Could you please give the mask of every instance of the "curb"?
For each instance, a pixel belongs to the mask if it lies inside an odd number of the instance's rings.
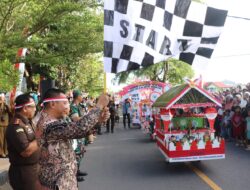
[[[8,183],[8,171],[6,170],[2,171],[0,171],[0,188],[1,190],[1,186],[6,185],[4,184]]]

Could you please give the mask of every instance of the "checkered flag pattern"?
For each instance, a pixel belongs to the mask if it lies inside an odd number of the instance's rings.
[[[178,59],[192,65],[197,64],[201,65],[206,64],[211,57],[223,28],[227,15],[227,11],[211,7],[189,0],[105,0],[104,7],[104,67],[106,72],[111,73],[120,73],[118,72],[133,70],[148,66],[166,60],[171,57]]]

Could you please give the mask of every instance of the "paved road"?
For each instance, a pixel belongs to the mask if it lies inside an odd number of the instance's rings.
[[[161,190],[207,190],[212,188],[207,184],[184,163],[169,164],[165,162],[163,157],[157,148],[154,142],[150,141],[148,137],[142,133],[142,131],[137,129],[125,130],[121,127],[117,127],[114,134],[104,134],[98,137],[94,144],[88,146],[82,169],[89,173],[85,181],[79,184],[79,190],[150,190],[154,189]],[[227,144],[227,157],[225,160],[205,161],[191,164],[199,169],[209,178],[220,187],[225,190],[250,190],[250,153],[238,147],[235,147],[233,143]]]

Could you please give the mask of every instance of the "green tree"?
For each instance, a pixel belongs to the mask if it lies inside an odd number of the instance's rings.
[[[88,55],[83,59],[79,61],[76,71],[74,84],[73,83],[74,88],[83,90],[83,91],[87,92],[92,96],[94,97],[103,92],[104,84],[104,77],[103,64],[101,60],[102,55],[98,54],[92,54]]]
[[[183,83],[183,78],[188,77],[186,78],[191,78],[194,76],[194,72],[190,65],[187,64],[181,61],[175,59],[171,59],[167,61],[155,64],[151,66],[143,68],[139,70],[123,72],[117,74],[114,80],[118,82],[119,84],[121,83],[125,83],[131,76],[140,78],[149,79],[153,81],[165,82],[169,82],[173,84],[179,84]]]
[[[14,86],[18,84],[19,80],[19,74],[18,70],[15,69],[12,63],[10,63],[7,59],[3,61],[0,61],[0,91],[5,92],[7,92],[13,89]]]
[[[99,10],[100,5],[97,1],[93,0],[78,1],[74,0],[46,0],[42,1],[38,0],[2,0],[0,3],[0,62],[7,58],[11,63],[16,63],[16,53],[19,47],[27,47],[30,53],[26,57],[25,63],[31,79],[33,74],[40,74],[48,78],[57,79],[61,80],[60,77],[71,72],[76,68],[79,61],[85,57],[85,55],[102,51],[103,37],[103,15]],[[62,75],[57,71],[61,71],[66,72]]]
[[[186,63],[183,62],[175,59],[171,59],[171,61],[169,63],[169,67],[168,71],[166,75],[167,75],[167,81],[168,81],[172,84],[180,84],[184,82],[183,80],[185,77],[190,78],[190,79],[194,77],[194,71],[191,66]]]

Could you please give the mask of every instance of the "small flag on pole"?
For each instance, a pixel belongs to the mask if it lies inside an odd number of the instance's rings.
[[[116,73],[124,71],[133,70],[152,65],[152,64],[167,60],[168,58],[173,57],[192,65],[197,64],[206,64],[211,57],[223,28],[227,15],[227,11],[218,9],[199,3],[188,0],[105,0],[104,7],[104,67],[106,72],[111,73]]]

